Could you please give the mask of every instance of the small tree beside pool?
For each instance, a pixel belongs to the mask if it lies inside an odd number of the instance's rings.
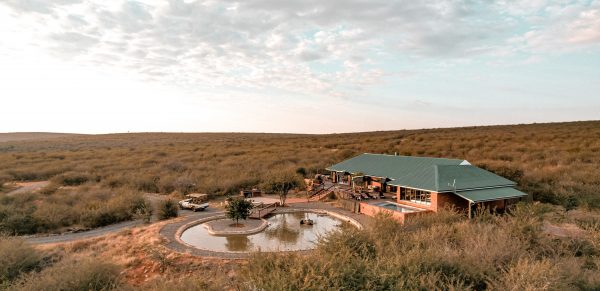
[[[241,226],[239,223],[239,219],[246,220],[250,216],[250,212],[253,206],[251,202],[244,199],[240,199],[228,198],[226,208],[226,216],[236,222],[234,226]]]

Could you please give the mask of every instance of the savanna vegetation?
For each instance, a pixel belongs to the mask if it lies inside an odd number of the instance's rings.
[[[455,158],[467,159],[472,163],[518,182],[521,190],[531,194],[535,201],[594,209],[600,208],[600,121],[582,122],[396,131],[321,135],[222,133],[155,133],[92,135],[69,135],[41,140],[11,141],[0,143],[0,180],[7,181],[51,180],[52,184],[39,193],[14,197],[0,196],[0,227],[11,233],[28,233],[50,231],[73,225],[92,227],[129,219],[144,208],[140,199],[142,193],[178,193],[203,192],[212,195],[232,195],[244,188],[258,187],[287,196],[287,189],[278,177],[309,177],[323,172],[325,167],[363,152]],[[48,223],[39,218],[53,217]]]
[[[158,218],[162,220],[168,219],[170,218],[177,217],[178,215],[178,207],[177,202],[176,202],[171,199],[166,199],[168,200],[161,201],[159,204],[159,209]]]
[[[144,218],[152,214],[152,208],[140,193],[123,190],[97,189],[89,187],[83,187],[75,190],[69,189],[52,190],[52,194],[47,194],[43,189],[41,193],[25,193],[10,196],[4,195],[0,197],[0,233],[16,235],[30,234],[44,232],[58,232],[66,230],[85,229],[103,226],[136,218]]]
[[[560,239],[543,232],[544,217],[553,211],[551,207],[540,205],[518,205],[509,215],[497,216],[482,212],[472,221],[465,220],[461,215],[452,211],[447,211],[434,215],[420,217],[401,225],[386,217],[378,217],[372,226],[363,231],[353,229],[337,232],[322,239],[316,251],[306,256],[294,255],[256,255],[242,272],[251,289],[264,290],[488,290],[597,290],[600,286],[600,221],[596,218],[592,224],[585,224],[586,232],[580,236]]]
[[[246,262],[213,260],[180,254],[169,254],[152,235],[157,228],[153,225],[137,230],[122,232],[109,237],[40,250],[31,247],[14,238],[0,238],[0,289],[23,290],[267,290],[598,290],[600,286],[600,215],[579,210],[576,215],[567,215],[558,207],[540,203],[516,205],[507,215],[495,215],[482,211],[472,220],[467,220],[460,214],[448,209],[437,214],[418,217],[401,226],[386,216],[377,217],[363,231],[350,227],[322,237],[315,251],[308,254],[256,254]],[[562,237],[549,233],[544,225],[549,222],[556,224],[571,223],[581,227],[576,234]]]

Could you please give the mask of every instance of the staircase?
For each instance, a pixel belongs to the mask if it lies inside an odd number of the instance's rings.
[[[321,189],[312,195],[310,196],[309,201],[312,202],[319,201],[326,197],[336,189],[334,186],[336,185],[330,185],[329,187]]]

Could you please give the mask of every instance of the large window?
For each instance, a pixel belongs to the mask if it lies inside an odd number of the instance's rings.
[[[405,188],[401,187],[400,190],[400,200],[403,200],[408,201],[414,203],[429,205],[431,204],[431,193],[427,191],[418,190]]]

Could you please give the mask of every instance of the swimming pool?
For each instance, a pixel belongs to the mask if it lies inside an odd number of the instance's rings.
[[[423,211],[423,210],[416,208],[403,205],[387,201],[382,201],[384,202],[378,202],[370,204],[372,205],[392,210],[394,211],[406,213]]]

